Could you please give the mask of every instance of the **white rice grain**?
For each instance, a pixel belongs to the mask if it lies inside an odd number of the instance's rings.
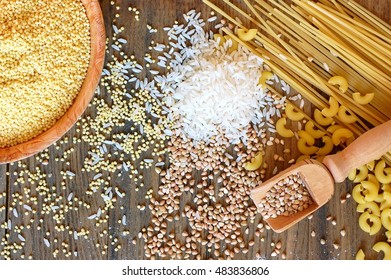
[[[48,240],[45,238],[43,238],[44,243],[46,246],[46,247],[50,248],[51,245],[50,244],[49,240]]]
[[[24,237],[20,234],[18,234],[18,239],[22,241],[23,242],[25,242],[26,241]]]

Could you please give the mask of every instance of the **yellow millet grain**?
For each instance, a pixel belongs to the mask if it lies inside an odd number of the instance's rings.
[[[10,1],[0,1],[0,148],[12,146],[30,140],[50,128],[67,110],[71,106],[81,87],[89,64],[90,54],[90,27],[86,12],[80,0],[14,0]]]

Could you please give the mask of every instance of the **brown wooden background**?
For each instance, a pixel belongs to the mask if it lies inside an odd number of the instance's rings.
[[[72,129],[66,136],[70,139],[68,143],[59,143],[49,148],[50,158],[49,165],[43,165],[35,156],[20,162],[26,166],[10,165],[0,165],[0,207],[5,206],[6,210],[0,210],[0,236],[1,242],[0,251],[9,253],[11,259],[31,258],[38,259],[145,259],[142,241],[134,245],[132,241],[142,227],[151,225],[150,216],[147,211],[140,212],[136,207],[138,203],[143,201],[145,193],[135,193],[133,184],[127,179],[113,178],[126,193],[125,197],[115,204],[115,208],[109,211],[109,219],[98,228],[87,218],[93,213],[84,207],[80,207],[79,211],[66,213],[65,224],[72,230],[82,230],[89,231],[88,238],[79,237],[77,241],[67,230],[60,232],[55,229],[56,224],[52,214],[44,214],[44,198],[55,201],[55,194],[66,198],[71,191],[81,200],[91,204],[91,208],[96,209],[99,202],[90,200],[85,194],[83,181],[88,175],[78,176],[72,181],[67,182],[66,188],[62,190],[60,171],[70,169],[65,164],[53,161],[57,157],[61,157],[63,151],[73,146],[76,151],[70,155],[71,169],[80,169],[88,147],[83,144],[70,144],[76,130]],[[257,255],[264,259],[272,259],[281,258],[281,254],[276,257],[271,256],[273,248],[269,243],[281,241],[282,249],[288,259],[353,259],[358,249],[363,248],[369,259],[382,258],[372,251],[371,247],[377,240],[386,240],[382,233],[370,237],[358,227],[358,215],[355,210],[356,204],[351,198],[341,205],[341,198],[351,191],[352,185],[348,183],[336,185],[336,191],[332,200],[309,220],[305,220],[282,234],[266,231],[259,237],[253,236],[255,243],[246,254],[240,253],[235,255],[235,259],[255,259]],[[146,25],[151,24],[156,28],[172,25],[173,21],[182,18],[182,14],[192,9],[200,10],[206,19],[209,15],[209,9],[199,0],[183,0],[115,1],[122,9],[116,10],[109,0],[101,0],[106,26],[106,30],[109,37],[112,33],[111,23],[117,12],[120,16],[118,22],[126,28],[124,33],[128,40],[125,50],[141,59],[152,38],[146,31]],[[37,168],[52,176],[47,180],[46,185],[55,187],[47,192],[52,195],[40,196],[35,205],[24,194],[24,188],[30,189],[32,195],[37,193],[37,186],[22,182],[16,184],[17,175],[27,168],[34,173]],[[391,22],[390,0],[357,0],[364,6],[386,21]],[[154,171],[145,175],[145,179],[157,189],[158,178]],[[129,13],[126,8],[130,5],[140,10],[140,22],[136,23],[133,13]],[[31,205],[37,212],[26,214],[23,204]],[[127,226],[119,225],[117,221],[127,214]],[[22,248],[17,247],[22,244],[17,231],[22,227],[21,234],[26,240]],[[211,257],[200,247],[201,257],[205,259]],[[50,249],[45,245],[43,239],[45,235],[51,244]],[[176,223],[174,228],[179,231],[186,226]],[[153,37],[155,41],[163,37],[161,32]],[[130,235],[122,236],[123,230],[128,230]],[[340,236],[340,230],[346,230],[346,236]],[[18,217],[11,211],[15,207],[18,211]],[[10,221],[12,230],[6,227]],[[311,231],[316,233],[315,237],[311,237]],[[325,244],[321,244],[320,239],[325,239]],[[339,248],[334,248],[333,243],[337,243]],[[121,249],[115,250],[120,243]],[[12,204],[18,200],[17,206]],[[4,255],[0,255],[0,259],[4,259]],[[72,253],[77,250],[77,256]],[[29,221],[34,217],[34,222]],[[260,241],[263,236],[264,242]]]

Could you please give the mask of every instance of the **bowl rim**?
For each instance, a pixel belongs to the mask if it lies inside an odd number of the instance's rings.
[[[89,66],[80,90],[72,104],[61,118],[57,120],[53,126],[44,132],[33,138],[27,141],[10,147],[0,148],[0,164],[4,164],[14,162],[34,155],[44,150],[62,137],[67,132],[71,129],[87,108],[95,92],[100,80],[105,58],[106,34],[104,21],[102,11],[98,0],[80,0],[85,8],[90,25],[90,49],[91,47]]]

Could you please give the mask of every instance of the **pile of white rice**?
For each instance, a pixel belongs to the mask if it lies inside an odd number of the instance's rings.
[[[208,38],[213,38],[212,34],[205,33],[202,28],[203,23],[193,19],[188,21],[187,26],[175,26],[167,32],[174,35],[170,38],[181,42],[171,43],[177,48],[176,59],[170,61],[170,74],[158,80],[163,84],[162,89],[167,94],[164,100],[170,110],[170,117],[177,121],[173,128],[180,128],[183,138],[189,138],[197,142],[201,141],[208,142],[212,138],[219,140],[223,138],[227,139],[233,144],[246,141],[246,134],[248,126],[252,124],[259,127],[266,126],[270,129],[275,129],[270,123],[265,123],[276,113],[275,104],[284,104],[284,100],[275,100],[267,96],[258,83],[259,78],[263,70],[263,61],[246,49],[240,46],[237,51],[230,51],[232,40],[227,40],[224,44],[220,44],[220,38],[216,41]],[[191,31],[191,36],[185,36]],[[172,133],[166,129],[167,134]]]

